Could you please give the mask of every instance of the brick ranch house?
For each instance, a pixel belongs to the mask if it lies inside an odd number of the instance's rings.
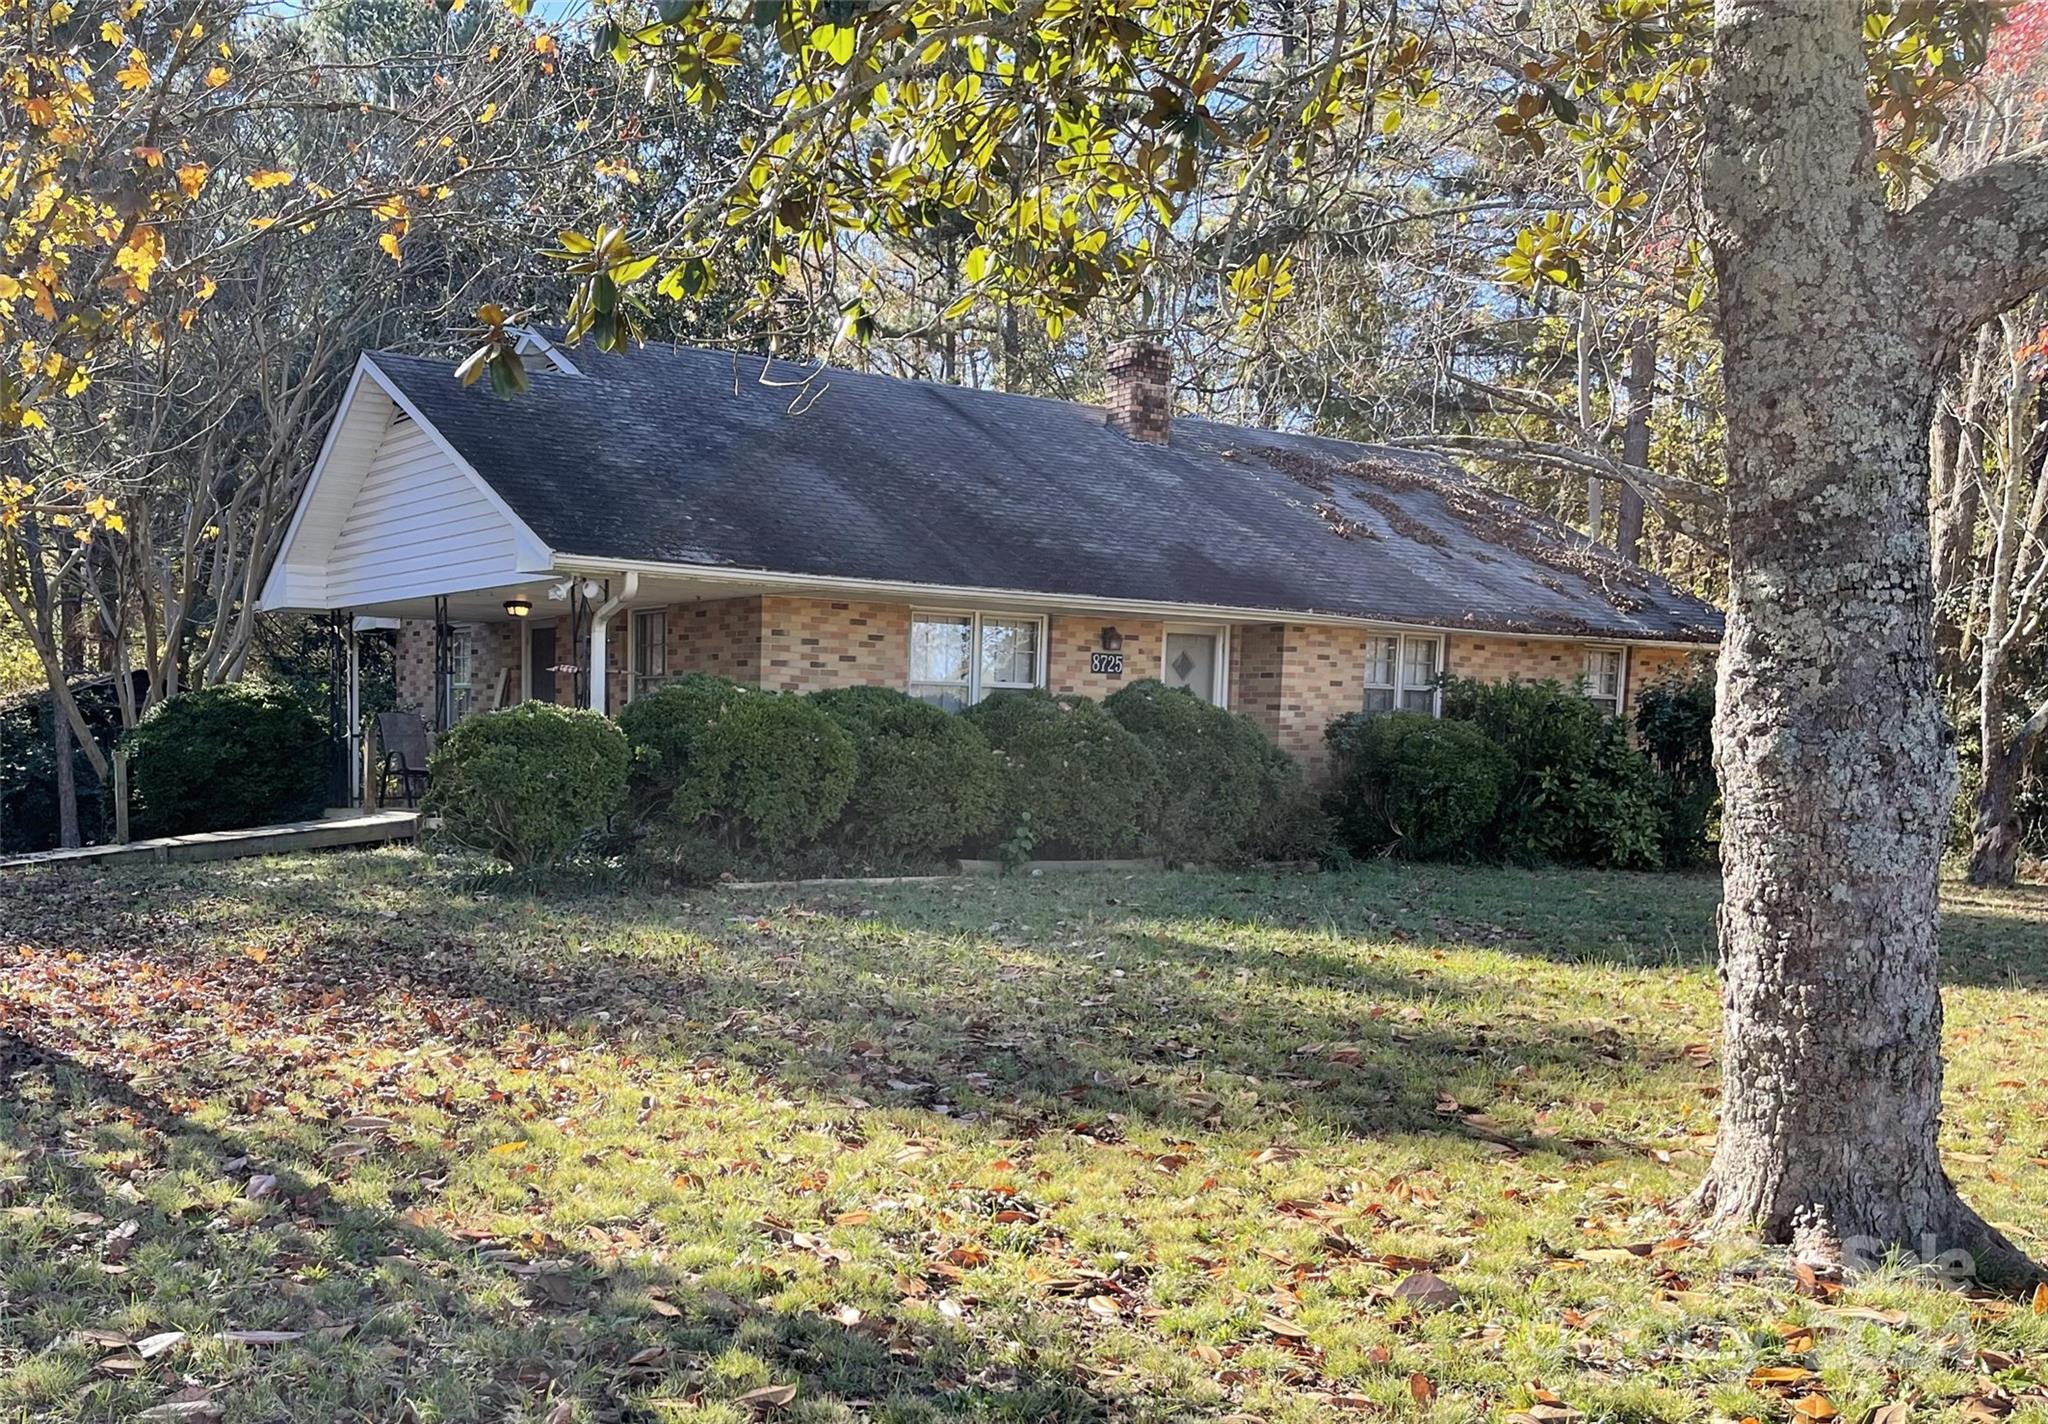
[[[348,613],[352,629],[395,629],[399,699],[436,726],[532,697],[617,712],[634,697],[692,670],[786,692],[878,683],[958,708],[999,687],[1101,696],[1136,678],[1157,677],[1245,714],[1314,772],[1330,719],[1365,707],[1436,711],[1441,676],[1564,680],[1617,712],[1651,679],[1718,645],[1719,611],[1526,507],[1479,489],[1439,457],[1175,416],[1169,357],[1157,342],[1127,341],[1111,353],[1108,408],[682,348],[568,355],[535,334],[521,340],[532,389],[510,400],[456,382],[449,361],[383,353],[362,356],[261,597],[264,611]]]

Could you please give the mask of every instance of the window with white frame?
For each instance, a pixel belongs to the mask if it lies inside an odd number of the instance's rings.
[[[1441,638],[1408,635],[1403,637],[1400,707],[1405,711],[1434,715],[1437,707],[1437,689],[1441,668]]]
[[[1437,708],[1437,685],[1441,670],[1442,638],[1422,635],[1370,634],[1366,637],[1363,706],[1366,712],[1405,711],[1435,716]]]
[[[1368,712],[1385,712],[1395,710],[1399,703],[1400,650],[1401,640],[1398,635],[1374,635],[1367,636],[1365,645],[1364,710]]]
[[[948,710],[961,710],[995,690],[1036,688],[1043,685],[1044,622],[1041,618],[1009,615],[914,613],[911,628],[909,692],[916,697]]]
[[[1582,686],[1585,696],[1611,715],[1620,715],[1624,654],[1622,649],[1594,647],[1587,650]]]
[[[632,696],[639,696],[660,686],[667,678],[667,642],[666,609],[639,610],[633,614],[632,671]]]
[[[474,710],[474,686],[475,646],[473,629],[467,625],[450,628],[449,645],[449,661],[451,690],[450,709],[452,721],[461,721]]]

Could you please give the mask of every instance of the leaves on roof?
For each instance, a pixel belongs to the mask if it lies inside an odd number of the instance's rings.
[[[1314,509],[1341,537],[1352,538],[1358,522],[1344,512],[1339,500],[1354,499],[1375,511],[1397,534],[1447,554],[1454,552],[1454,541],[1440,529],[1401,505],[1393,495],[1433,495],[1445,510],[1481,542],[1510,550],[1553,570],[1575,577],[1621,612],[1634,613],[1648,607],[1648,600],[1632,590],[1648,590],[1653,582],[1647,571],[1592,543],[1567,526],[1513,500],[1462,479],[1423,467],[1370,456],[1344,463],[1282,448],[1261,451],[1270,467],[1325,498]],[[1544,586],[1564,593],[1565,585],[1543,577]]]

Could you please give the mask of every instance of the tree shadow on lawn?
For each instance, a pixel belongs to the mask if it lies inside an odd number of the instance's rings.
[[[1578,1157],[1613,1155],[1613,1142],[1510,1136],[1461,1112],[1509,1092],[1536,1105],[1624,1097],[1663,1074],[1676,1094],[1708,1087],[1710,1076],[1671,1028],[1556,1017],[1550,1002],[1524,1004],[1507,992],[1475,1011],[1476,982],[1292,941],[1283,952],[1217,938],[1211,913],[1185,931],[1137,912],[1081,930],[1072,893],[1047,900],[1040,915],[971,930],[978,902],[887,916],[857,899],[721,898],[687,912],[674,901],[607,891],[479,901],[431,901],[436,886],[402,893],[398,909],[360,904],[332,877],[275,886],[236,885],[234,898],[291,924],[294,953],[274,968],[308,990],[443,996],[489,1004],[542,1025],[617,1039],[626,1028],[655,1032],[673,1062],[713,1053],[795,1090],[941,1114],[998,1118],[1019,1135],[1079,1128],[1101,1137],[1140,1123],[1167,1133],[1324,1131],[1336,1138],[1449,1137]],[[136,913],[112,906],[101,922],[107,942],[149,941],[152,926],[196,910],[203,881],[155,887]],[[524,904],[544,913],[544,927],[521,924]]]
[[[800,1385],[786,1418],[844,1418],[851,1407],[893,1420],[1083,1421],[1104,1418],[1108,1408],[1085,1378],[1013,1347],[1000,1361],[970,1332],[934,1318],[896,1319],[873,1309],[852,1324],[775,1304],[773,1269],[724,1272],[715,1286],[639,1253],[596,1256],[550,1238],[441,1230],[426,1209],[402,1214],[349,1203],[349,1166],[258,1122],[217,1131],[100,1067],[0,1029],[0,1300],[0,1365],[15,1404],[95,1418],[126,1417],[164,1399],[210,1398],[232,1418],[553,1419],[559,1402],[578,1399],[595,1420],[655,1420],[651,1399],[713,1403],[782,1381]],[[423,1186],[447,1171],[446,1156],[421,1143],[384,1143],[379,1156]],[[189,1335],[148,1362],[84,1329],[117,1329],[135,1341],[172,1329]],[[228,1343],[222,1330],[296,1331],[296,1339]],[[749,1355],[753,1376],[736,1375],[732,1352]]]

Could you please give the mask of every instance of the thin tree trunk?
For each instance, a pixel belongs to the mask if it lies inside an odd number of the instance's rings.
[[[1969,559],[1975,547],[1982,490],[1982,445],[1979,421],[1990,370],[1996,362],[1997,326],[1987,323],[1962,361],[1954,401],[1945,405],[1934,429],[1934,586],[1941,618],[1937,626],[1937,653],[1943,672],[1953,680],[1960,680],[1967,651],[1967,632],[1973,611],[1959,593],[1967,579]]]
[[[1758,1232],[1823,1260],[1865,1264],[1895,1245],[1953,1264],[1976,1252],[2010,1269],[2018,1254],[1958,1198],[1939,1161],[1942,1008],[1937,975],[1938,874],[1956,766],[1933,675],[1927,436],[1935,368],[1942,355],[1912,315],[1918,295],[1892,233],[1875,165],[1857,8],[1832,0],[1719,0],[1705,178],[1719,280],[1728,414],[1730,609],[1720,673],[1715,752],[1724,795],[1721,972],[1724,1020],[1722,1121],[1715,1156],[1696,1203],[1711,1226]]]
[[[1986,695],[1985,717],[1996,715],[1996,724],[1988,720],[1982,737],[1981,784],[1976,801],[1972,850],[1966,875],[1972,885],[1999,888],[2015,885],[2023,831],[2017,809],[2019,784],[2027,763],[2042,736],[2048,733],[2048,702],[2044,702],[2023,725],[2007,736],[2002,730],[2005,708],[2001,694]]]
[[[1656,326],[1646,320],[1638,324],[1632,335],[1628,381],[1628,409],[1623,435],[1622,460],[1641,469],[1649,466],[1651,449],[1653,394],[1658,355]],[[1624,481],[1621,485],[1617,510],[1616,549],[1622,558],[1638,563],[1645,516],[1644,498],[1634,486]]]
[[[69,719],[52,702],[51,717],[54,786],[58,811],[58,843],[61,848],[75,848],[81,845],[75,766],[75,750]]]
[[[81,845],[73,740],[69,720],[53,702],[52,733],[54,784],[58,813],[58,839],[61,848],[75,848]],[[57,648],[60,669],[68,684],[69,674],[79,666],[75,611],[75,604],[63,596],[62,588],[53,589],[57,596],[58,629]]]
[[[1982,763],[1982,782],[1976,799],[1972,849],[1967,869],[1968,882],[1979,887],[2011,887],[2016,883],[2021,831],[2017,809],[2018,788],[2024,757],[2016,747],[1996,745],[1991,738],[1986,738]]]

